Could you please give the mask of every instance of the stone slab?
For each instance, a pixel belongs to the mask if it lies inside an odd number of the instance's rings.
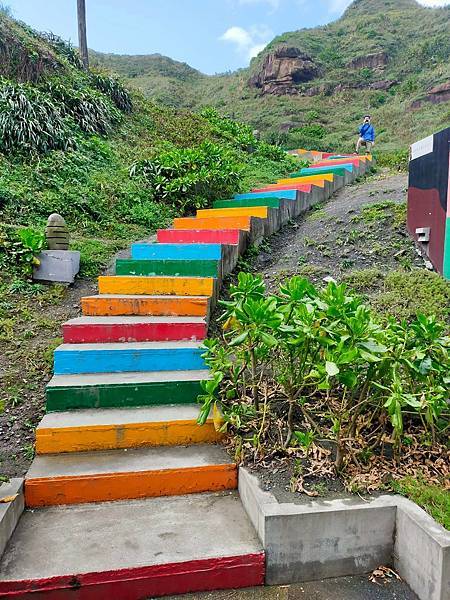
[[[33,271],[33,279],[37,281],[57,282],[66,283],[73,283],[80,268],[80,252],[76,251],[52,250],[44,250],[37,257],[40,262],[39,266],[35,267]]]

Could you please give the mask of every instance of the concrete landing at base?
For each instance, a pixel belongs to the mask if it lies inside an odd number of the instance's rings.
[[[13,590],[27,594],[20,597],[33,598],[33,592],[62,589],[58,598],[125,598],[129,600],[202,590],[244,587],[264,584],[264,554],[260,543],[248,519],[236,493],[226,493],[183,496],[145,500],[84,505],[43,509],[25,512],[0,563],[0,594]]]

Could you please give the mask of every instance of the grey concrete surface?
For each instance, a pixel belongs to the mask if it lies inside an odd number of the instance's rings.
[[[108,425],[118,425],[128,423],[161,423],[169,421],[182,421],[191,420],[195,422],[198,416],[198,405],[165,405],[140,408],[123,408],[91,409],[45,414],[36,430],[48,428],[81,427],[93,425],[95,426]]]
[[[417,596],[411,591],[405,583],[395,580],[378,585],[370,582],[366,576],[355,576],[346,578],[330,579],[316,582],[281,586],[212,592],[169,597],[165,600],[417,600]]]
[[[9,481],[0,485],[0,499],[12,497],[12,501],[0,503],[0,558],[5,548],[19,521],[24,509],[23,478],[14,478]]]
[[[450,533],[438,524],[427,514],[412,502],[404,498],[398,498],[395,547],[394,551],[395,565],[398,570],[421,599],[425,600],[450,600]]]
[[[215,494],[201,494],[130,501],[80,505],[25,511],[7,547],[0,565],[0,581],[37,578],[105,571],[228,556],[237,556],[261,552],[262,547],[247,517],[236,492]]]
[[[83,452],[49,455],[40,455],[36,456],[27,474],[26,479],[97,475],[113,473],[161,471],[170,469],[177,470],[188,468],[205,467],[209,465],[218,465],[229,464],[233,462],[222,447],[212,444],[202,444],[191,446],[181,446],[157,447],[107,451]]]
[[[421,600],[450,600],[450,533],[437,523],[421,509],[407,499],[396,496],[382,496],[367,502],[355,499],[312,501],[307,504],[279,503],[273,495],[260,489],[257,478],[241,467],[239,475],[239,491],[245,508],[266,549],[267,571],[267,584],[291,583],[323,578],[365,573],[382,564],[386,565],[393,564]]]
[[[199,381],[210,378],[210,371],[204,370],[191,370],[187,371],[161,371],[145,372],[99,373],[64,375],[54,375],[49,383],[49,387],[93,386],[106,385],[115,385],[126,383],[145,383],[173,381]]]
[[[205,322],[205,318],[192,316],[82,316],[80,317],[73,318],[65,322],[65,325],[100,325],[135,324],[161,324],[165,323],[176,324],[197,324]]]
[[[67,250],[44,250],[37,256],[40,262],[39,266],[35,267],[33,271],[33,279],[39,281],[57,282],[66,283],[73,283],[80,267],[80,252]]]

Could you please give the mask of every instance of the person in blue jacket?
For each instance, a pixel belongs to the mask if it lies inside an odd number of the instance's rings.
[[[375,130],[371,122],[371,115],[365,115],[363,124],[359,126],[359,137],[356,148],[356,153],[359,154],[360,149],[363,144],[366,148],[366,153],[370,154],[372,149],[375,142]]]

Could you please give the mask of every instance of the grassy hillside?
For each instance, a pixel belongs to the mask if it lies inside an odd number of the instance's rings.
[[[378,149],[394,150],[406,147],[410,142],[446,125],[450,120],[450,103],[436,104],[425,102],[418,108],[411,109],[412,103],[424,97],[431,88],[450,81],[450,7],[427,9],[413,0],[356,0],[340,19],[326,26],[289,32],[275,38],[248,68],[229,75],[217,76],[189,75],[184,81],[177,75],[172,62],[168,62],[168,77],[161,70],[156,77],[148,65],[157,59],[138,57],[147,70],[129,81],[151,96],[163,96],[170,89],[171,103],[195,108],[205,104],[213,105],[226,114],[232,114],[264,132],[267,139],[280,141],[289,147],[320,144],[325,148],[349,150],[354,142],[355,128],[363,113],[371,111],[378,130]],[[311,81],[298,85],[298,95],[273,96],[263,95],[248,83],[249,78],[259,71],[267,54],[282,45],[293,46],[308,54],[319,69],[319,75]],[[356,59],[385,52],[388,63],[380,68],[359,67]],[[128,57],[103,57],[102,61],[128,77],[132,71],[125,66],[130,62]],[[317,96],[306,95],[312,87],[323,90]]]
[[[213,199],[229,195],[250,185],[270,180],[290,170],[292,163],[277,149],[255,140],[249,128],[218,117],[212,110],[201,115],[156,104],[148,100],[138,91],[128,92],[119,80],[103,70],[84,71],[75,50],[54,35],[41,35],[0,11],[0,220],[3,224],[0,240],[0,262],[7,260],[11,227],[32,226],[41,229],[50,213],[59,212],[65,217],[78,245],[88,247],[88,254],[106,256],[110,239],[113,250],[131,240],[148,235],[157,228],[166,226],[175,215],[206,205]],[[180,65],[174,71],[179,78],[191,72],[187,66]],[[98,269],[105,260],[90,265],[91,273]],[[161,71],[165,72],[165,60],[161,59]],[[90,237],[101,242],[89,242]]]

